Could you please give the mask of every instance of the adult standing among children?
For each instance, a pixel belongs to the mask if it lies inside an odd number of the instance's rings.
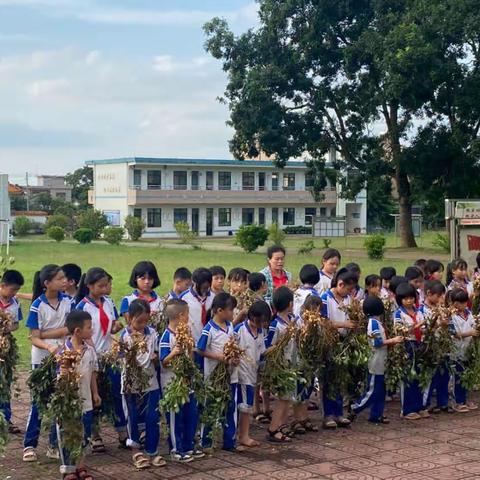
[[[273,245],[268,248],[267,253],[267,257],[268,265],[263,270],[259,271],[265,276],[267,285],[267,292],[265,295],[265,302],[271,303],[273,291],[278,287],[287,285],[291,282],[292,274],[284,269],[285,255],[286,253],[284,247],[277,245]]]

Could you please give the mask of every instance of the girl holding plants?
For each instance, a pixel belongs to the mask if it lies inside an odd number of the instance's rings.
[[[320,279],[315,287],[318,292],[322,294],[328,290],[331,286],[332,281],[334,276],[337,271],[341,261],[341,255],[338,250],[333,248],[328,248],[324,253],[322,257],[322,266],[320,270]]]

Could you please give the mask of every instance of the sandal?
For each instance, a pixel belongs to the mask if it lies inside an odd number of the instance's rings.
[[[307,409],[309,410],[307,411],[312,411],[319,410],[319,406],[316,402],[310,401],[309,401]]]
[[[429,413],[434,414],[440,414],[442,410],[440,407],[436,406],[437,407],[430,408],[428,411]]]
[[[268,415],[262,413],[255,415],[254,419],[260,423],[265,424],[270,423],[271,419]]]
[[[90,444],[92,453],[102,453],[106,451],[105,446],[101,437],[98,437],[91,439]]]
[[[141,470],[148,469],[151,465],[150,460],[145,454],[141,452],[136,452],[132,457],[133,463],[136,469]]]
[[[161,467],[165,466],[167,462],[166,461],[162,456],[158,455],[155,456],[151,458],[151,465],[155,467]]]
[[[338,417],[336,422],[339,427],[343,428],[347,428],[351,426],[351,420],[345,417]]]
[[[306,433],[306,429],[301,421],[296,421],[291,424],[291,430],[294,434],[298,434],[302,435]]]
[[[78,468],[76,471],[76,478],[78,478],[80,480],[94,480],[94,477],[90,474],[88,473],[86,468]]]
[[[454,411],[460,413],[467,413],[470,411],[468,407],[467,406],[463,404],[459,404],[454,407]]]
[[[274,443],[291,443],[292,439],[288,436],[283,433],[282,433],[280,429],[273,431],[268,430],[268,432],[266,436],[267,441]]]
[[[291,438],[294,438],[295,433],[292,429],[290,425],[287,424],[285,425],[280,426],[278,430],[283,434]]]
[[[318,432],[319,430],[318,426],[314,424],[309,420],[307,419],[302,422],[303,427],[305,428],[306,432]]]
[[[62,478],[64,480],[78,480],[79,477],[78,477],[76,473],[67,473],[69,474],[64,474]]]
[[[367,420],[371,423],[378,424],[389,424],[390,422],[390,421],[387,417],[383,416],[377,419],[371,419]]]
[[[441,407],[441,412],[444,413],[452,414],[456,411],[450,406],[445,406],[447,407]]]
[[[330,417],[331,418],[326,418],[323,422],[323,428],[329,430],[327,429],[332,430],[337,428],[337,423],[334,419]]]
[[[35,450],[33,447],[26,447],[23,451],[23,461],[26,462],[36,462],[38,458]]]
[[[408,414],[403,416],[404,419],[409,421],[418,420],[422,418],[419,414],[415,412],[412,412]]]
[[[9,423],[8,428],[8,433],[11,434],[18,434],[22,433],[21,429],[12,423]]]

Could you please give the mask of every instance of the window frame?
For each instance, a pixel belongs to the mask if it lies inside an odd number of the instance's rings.
[[[153,207],[151,208],[147,208],[147,228],[161,228],[162,226],[162,209],[159,207]],[[152,225],[151,218],[152,214],[156,216],[157,214],[159,217],[159,225]],[[152,212],[154,211],[158,211],[156,213]]]

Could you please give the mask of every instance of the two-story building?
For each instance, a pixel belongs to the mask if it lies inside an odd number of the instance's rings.
[[[352,202],[339,198],[336,185],[327,185],[320,203],[315,202],[308,188],[313,184],[304,161],[291,161],[281,170],[272,161],[252,160],[241,161],[233,160],[155,158],[125,158],[87,161],[87,165],[94,169],[94,189],[90,191],[89,200],[95,208],[104,212],[112,225],[123,226],[125,217],[130,214],[144,219],[146,226],[144,237],[169,237],[176,235],[174,224],[179,221],[185,221],[201,236],[232,236],[242,224],[259,224],[267,226],[276,221],[283,228],[290,226],[310,226],[314,216],[328,217],[345,216],[347,232],[366,232],[366,195],[364,191]]]

